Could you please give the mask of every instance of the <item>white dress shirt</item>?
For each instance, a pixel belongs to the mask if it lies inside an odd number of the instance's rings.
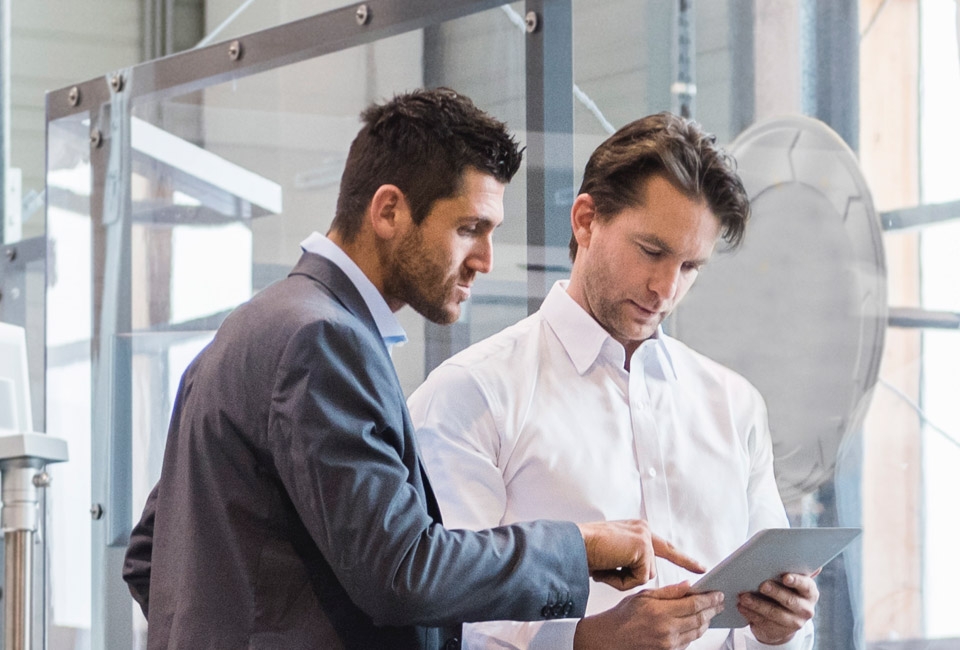
[[[537,313],[452,357],[434,371],[408,401],[427,470],[447,528],[479,529],[539,518],[584,521],[646,518],[654,532],[707,565],[712,567],[759,529],[789,525],[775,483],[765,405],[758,391],[743,378],[662,333],[642,343],[631,358],[630,372],[624,371],[625,350],[566,293],[566,281],[555,284]],[[464,626],[464,648],[572,648],[576,619],[533,623],[491,622]],[[748,633],[714,629],[689,647],[699,650],[767,648]],[[614,606],[625,594],[603,584],[592,582],[587,614],[594,614]],[[697,576],[658,558],[656,586],[664,586]],[[774,647],[793,650],[812,647],[812,625],[808,624],[789,644]]]

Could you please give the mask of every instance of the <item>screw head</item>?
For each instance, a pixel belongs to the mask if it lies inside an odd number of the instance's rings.
[[[229,44],[228,51],[229,58],[233,61],[238,61],[242,56],[242,46],[239,40],[234,40]]]
[[[539,18],[538,14],[534,11],[529,11],[525,16],[525,24],[527,33],[534,33],[538,29],[539,25]]]
[[[102,505],[98,503],[94,503],[91,507],[89,512],[93,520],[98,520],[102,518],[104,513]]]
[[[80,102],[80,92],[79,87],[75,86],[70,89],[68,96],[68,100],[71,106],[77,106]]]
[[[98,129],[94,129],[90,135],[90,143],[92,148],[99,148],[102,144],[102,132]]]
[[[41,488],[45,488],[49,486],[52,482],[52,478],[46,471],[42,471],[32,477],[32,482],[36,487]]]
[[[119,92],[123,90],[124,84],[124,79],[122,75],[118,73],[111,77],[110,85],[115,92]]]
[[[11,247],[6,250],[7,261],[12,262],[16,259],[17,255],[17,251],[15,247]]]
[[[370,13],[369,8],[366,4],[362,4],[357,7],[355,14],[355,17],[358,25],[364,25],[369,21],[370,17]]]

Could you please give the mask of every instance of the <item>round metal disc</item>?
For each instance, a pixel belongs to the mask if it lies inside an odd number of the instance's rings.
[[[877,377],[887,321],[886,275],[880,223],[855,157],[840,137],[820,121],[796,115],[757,123],[740,135],[730,147],[752,202],[752,214],[742,248],[732,253],[716,253],[666,327],[671,334],[708,356],[744,375],[760,390],[768,406],[778,484],[785,502],[796,500],[832,478],[842,438],[860,427]]]

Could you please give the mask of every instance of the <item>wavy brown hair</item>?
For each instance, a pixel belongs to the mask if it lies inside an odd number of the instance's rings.
[[[621,128],[595,150],[587,163],[579,193],[592,196],[599,220],[608,220],[627,208],[643,204],[646,181],[654,175],[661,175],[692,200],[704,200],[721,224],[721,237],[733,249],[741,244],[750,212],[749,199],[737,171],[734,159],[716,144],[716,137],[706,132],[695,122],[664,111],[632,122]],[[571,236],[570,247],[571,261],[575,258],[578,246],[575,238]]]

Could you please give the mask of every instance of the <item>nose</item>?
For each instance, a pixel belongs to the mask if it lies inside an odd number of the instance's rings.
[[[661,301],[669,301],[674,297],[678,288],[680,279],[681,267],[679,264],[671,262],[663,262],[657,265],[648,282],[648,290],[656,294]]]
[[[476,272],[481,273],[488,273],[492,270],[493,264],[493,251],[492,234],[477,239],[468,256],[466,262],[467,267]]]

